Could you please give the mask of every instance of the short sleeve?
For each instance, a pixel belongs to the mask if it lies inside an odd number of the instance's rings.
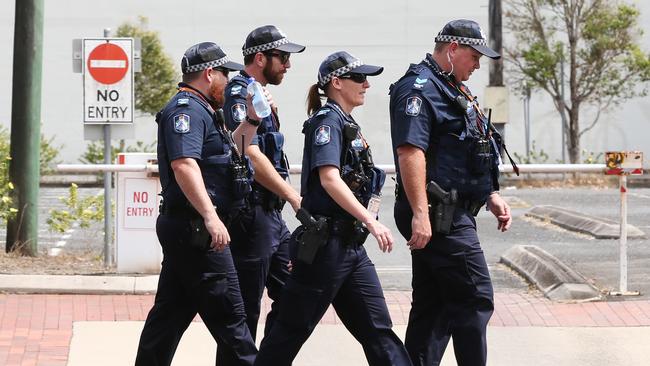
[[[165,141],[170,162],[180,158],[194,158],[200,160],[201,156],[204,138],[206,134],[206,122],[211,122],[210,115],[200,106],[196,104],[183,108],[175,108],[164,120],[163,137]]]
[[[340,164],[342,149],[342,135],[341,122],[336,118],[329,117],[335,116],[335,112],[330,112],[330,114],[322,117],[317,117],[313,122],[312,133],[310,137],[311,150],[310,165],[312,169],[322,166],[332,165],[340,169]]]
[[[407,144],[413,145],[425,151],[428,149],[432,127],[432,121],[433,116],[432,109],[421,90],[414,89],[409,84],[402,85],[403,91],[398,87],[395,94],[391,96],[391,135],[394,148]],[[429,87],[432,87],[430,80]],[[408,78],[404,81],[408,82]]]
[[[242,122],[246,119],[247,113],[246,99],[247,95],[247,90],[245,86],[235,82],[231,82],[225,92],[225,102],[223,108],[227,127],[230,131],[234,131],[239,125]],[[255,145],[259,145],[259,140],[257,135],[254,135],[250,144]]]

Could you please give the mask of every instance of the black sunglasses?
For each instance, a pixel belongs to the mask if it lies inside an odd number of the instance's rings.
[[[228,77],[230,70],[222,67],[215,67],[217,68],[212,68],[212,70],[220,72],[227,77]]]
[[[367,78],[367,74],[349,73],[345,74],[338,77],[340,79],[349,79],[357,83],[362,83],[366,82]]]
[[[286,64],[289,61],[291,53],[285,52],[264,52],[264,54],[268,57],[278,57],[282,65]]]

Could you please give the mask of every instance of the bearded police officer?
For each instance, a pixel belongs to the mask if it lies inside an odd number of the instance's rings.
[[[477,236],[475,216],[484,204],[496,217],[500,231],[506,231],[511,223],[510,206],[499,196],[498,169],[500,139],[493,130],[474,96],[463,83],[480,67],[479,60],[482,55],[495,59],[501,57],[486,45],[485,36],[477,23],[469,20],[455,20],[446,24],[436,37],[434,51],[418,64],[412,64],[404,76],[390,88],[391,129],[398,184],[395,212],[396,224],[412,250],[413,296],[405,343],[414,365],[430,366],[439,364],[449,340],[453,336],[455,354],[459,365],[486,365],[486,327],[493,311],[493,290],[486,262]]]
[[[235,218],[229,228],[232,240],[231,250],[237,271],[249,329],[255,340],[263,292],[266,287],[269,296],[273,301],[270,311],[266,318],[265,334],[270,330],[277,311],[277,299],[288,275],[289,250],[288,245],[290,233],[281,213],[286,200],[296,212],[300,205],[300,195],[287,181],[289,174],[289,165],[283,149],[285,136],[280,132],[280,121],[274,105],[271,114],[260,121],[252,121],[248,118],[249,123],[260,124],[250,146],[245,149],[254,167],[254,180],[251,193],[248,197],[249,208]],[[234,130],[247,119],[246,99],[248,79],[253,78],[264,86],[280,84],[291,65],[290,54],[304,51],[304,46],[290,42],[282,31],[271,24],[255,28],[247,37],[243,46],[245,69],[231,79],[226,89],[224,111],[228,128]],[[233,357],[228,348],[220,344],[217,353],[218,365],[229,365]]]
[[[205,42],[189,47],[180,62],[184,80],[179,85],[179,91],[156,116],[158,127],[158,145],[157,150],[163,201],[156,226],[156,231],[164,254],[155,302],[147,318],[139,343],[136,365],[170,365],[181,336],[197,313],[216,340],[228,345],[235,355],[237,365],[252,365],[255,358],[256,348],[248,328],[236,274],[229,248],[230,237],[225,225],[229,215],[236,210],[250,190],[250,176],[247,163],[232,139],[239,141],[244,134],[248,144],[257,127],[245,122],[231,135],[226,129],[220,109],[224,102],[224,89],[228,80],[228,71],[243,69],[242,65],[231,62],[216,43]],[[249,118],[258,118],[250,107]]]

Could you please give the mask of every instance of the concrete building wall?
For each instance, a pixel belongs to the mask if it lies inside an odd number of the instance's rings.
[[[137,21],[139,14],[149,18],[149,28],[158,31],[167,53],[177,64],[185,49],[195,43],[209,40],[218,42],[234,60],[242,61],[241,46],[248,32],[258,25],[275,24],[286,32],[290,40],[307,45],[305,53],[292,56],[292,66],[281,87],[270,87],[279,108],[283,131],[287,136],[287,151],[293,164],[301,161],[303,139],[300,129],[306,117],[305,100],[308,87],[315,82],[317,67],[326,55],[338,50],[347,50],[366,62],[385,66],[384,74],[371,79],[371,87],[366,95],[366,105],[355,110],[354,114],[374,149],[375,160],[379,163],[392,163],[390,144],[388,112],[388,86],[402,75],[409,63],[421,60],[426,52],[432,52],[434,36],[449,19],[462,18],[476,19],[487,32],[487,0],[471,0],[460,3],[435,1],[383,1],[369,0],[316,2],[293,0],[269,2],[256,0],[245,2],[246,8],[229,8],[223,1],[131,1],[127,0],[97,1],[77,0],[61,1],[45,0],[42,131],[47,137],[55,136],[55,143],[64,144],[62,160],[75,163],[85,147],[82,118],[82,76],[72,72],[72,39],[101,36],[104,27],[115,29],[125,21]],[[583,143],[585,149],[598,152],[608,149],[641,149],[650,154],[650,134],[646,132],[650,99],[646,97],[631,101],[602,117],[599,126],[584,136]],[[0,17],[0,125],[9,126],[11,115],[11,86],[13,57],[14,1],[6,0]],[[532,124],[532,139],[555,159],[560,157],[560,123],[550,101],[541,95],[533,95],[531,110]],[[522,153],[525,149],[522,116],[522,103],[516,96],[510,96],[510,122],[506,128],[510,150]],[[138,116],[130,133],[134,140],[151,141],[155,140],[155,124],[151,115]],[[481,99],[488,80],[488,67],[485,59],[482,69],[474,74],[469,86]],[[641,24],[650,24],[650,3],[635,1],[643,13]],[[650,39],[646,34],[643,38],[643,48],[650,51]]]

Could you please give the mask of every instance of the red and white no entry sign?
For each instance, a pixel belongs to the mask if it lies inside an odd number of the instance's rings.
[[[94,48],[90,53],[87,59],[87,69],[90,74],[97,82],[109,85],[114,84],[122,80],[127,73],[129,66],[129,60],[127,55],[122,48],[114,44],[108,43],[103,43]]]
[[[133,123],[133,117],[133,55],[133,38],[83,38],[84,71],[83,75],[84,93],[84,123],[96,123],[100,124],[115,123]]]

